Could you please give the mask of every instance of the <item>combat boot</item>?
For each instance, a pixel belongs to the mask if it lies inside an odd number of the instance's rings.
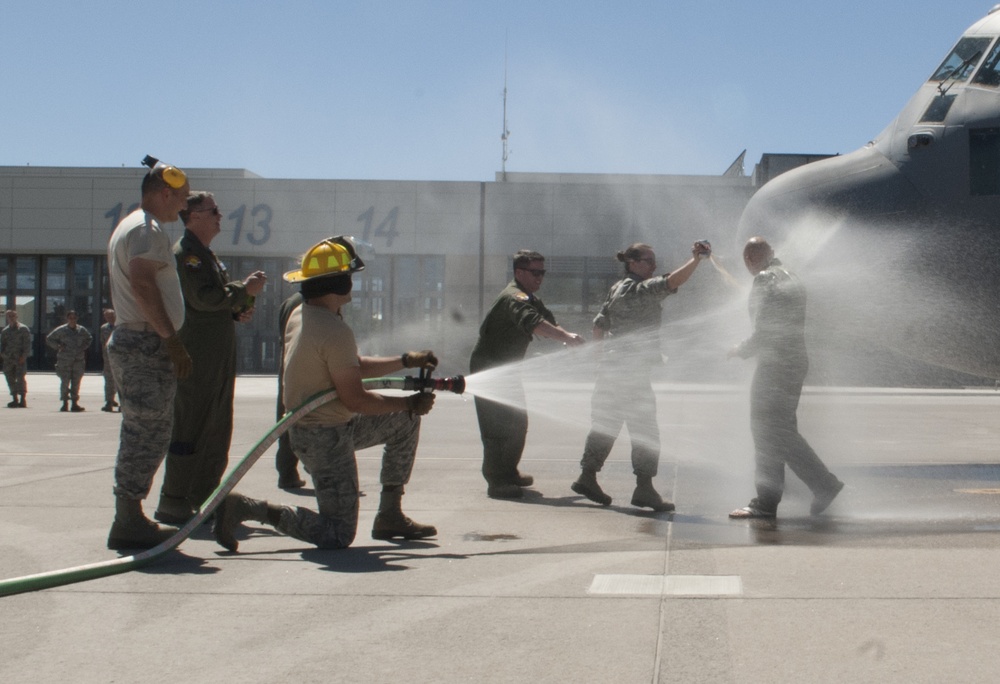
[[[183,498],[171,496],[161,493],[158,505],[153,515],[154,519],[162,523],[181,526],[187,523],[197,513],[189,502]]]
[[[437,535],[437,531],[434,526],[420,524],[407,517],[401,510],[401,499],[403,492],[403,486],[388,486],[383,488],[381,495],[379,508],[374,521],[371,535],[373,539],[388,540],[398,537],[409,540],[426,538]]]
[[[609,506],[612,502],[612,498],[604,492],[598,483],[596,477],[596,471],[587,469],[583,469],[577,480],[571,484],[571,488],[575,493],[580,494],[591,500],[603,506]]]
[[[15,408],[19,407],[19,403],[16,397],[14,397],[12,401],[7,404],[8,409],[9,408]]]
[[[116,500],[116,514],[109,535],[107,543],[108,548],[113,550],[134,549],[150,549],[169,539],[178,532],[177,528],[158,525],[145,517],[140,500],[124,498],[119,496]]]
[[[635,489],[631,501],[631,505],[639,507],[650,508],[657,512],[670,512],[675,510],[674,504],[668,501],[664,501],[652,485],[652,476],[637,476],[637,485]]]
[[[106,412],[113,412],[114,409],[110,403],[106,403],[101,409],[101,411]]]
[[[18,406],[21,408],[27,408],[26,401],[26,395],[22,394]]]
[[[63,401],[60,410],[60,412],[68,412],[69,408],[69,402],[67,401]]]
[[[84,412],[86,409],[80,405],[79,404],[78,402],[74,401],[71,406],[70,411],[73,412]]]
[[[271,523],[268,515],[270,507],[267,501],[254,499],[232,491],[225,498],[216,510],[213,528],[213,535],[218,543],[231,552],[236,552],[239,545],[235,535],[236,530],[243,521],[250,520],[266,524]]]

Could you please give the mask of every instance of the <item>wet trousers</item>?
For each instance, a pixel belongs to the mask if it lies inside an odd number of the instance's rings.
[[[751,385],[751,428],[755,449],[755,483],[758,497],[750,503],[754,508],[775,512],[783,494],[786,465],[817,495],[827,492],[837,484],[838,480],[828,469],[808,443],[798,432],[796,414],[804,381],[808,368],[808,362],[770,362],[761,360],[758,364]]]
[[[660,436],[656,413],[656,398],[650,382],[648,369],[639,370],[624,370],[614,367],[604,367],[598,373],[591,404],[592,412],[592,427],[586,439],[581,465],[582,469],[597,471],[601,470],[623,426],[627,426],[631,442],[631,458],[634,475],[654,477],[657,473],[660,449]]]

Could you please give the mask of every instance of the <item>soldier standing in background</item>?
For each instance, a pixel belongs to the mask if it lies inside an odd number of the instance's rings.
[[[80,383],[85,370],[86,354],[93,340],[91,333],[84,326],[78,325],[78,314],[71,309],[66,315],[66,323],[52,330],[46,338],[47,346],[57,350],[55,370],[61,381],[60,391],[62,404],[60,411],[82,412],[86,409],[79,404]]]
[[[7,408],[26,408],[26,361],[30,352],[31,342],[31,336],[29,328],[18,321],[18,316],[15,309],[8,309],[5,314],[6,325],[0,333],[0,356],[2,360],[3,369],[13,401],[7,404]]]
[[[103,312],[105,322],[100,329],[100,335],[103,364],[105,403],[101,410],[107,412],[112,412],[120,405],[115,400],[116,388],[107,349],[107,344],[113,332],[116,318],[114,309],[107,308]]]
[[[234,387],[237,361],[236,322],[248,322],[252,319],[254,299],[266,285],[266,274],[257,270],[242,280],[232,280],[226,269],[209,247],[221,231],[221,214],[213,195],[208,192],[193,192],[188,196],[186,208],[179,213],[186,231],[173,248],[185,306],[184,324],[178,333],[193,362],[192,376],[178,382],[174,405],[174,421],[159,502],[153,518],[167,524],[182,524],[191,518],[219,484],[227,466],[233,425]]]

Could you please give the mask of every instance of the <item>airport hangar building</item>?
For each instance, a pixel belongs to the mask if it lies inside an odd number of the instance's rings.
[[[442,372],[465,373],[481,320],[498,292],[512,278],[511,255],[519,249],[533,249],[545,254],[548,274],[540,294],[565,328],[587,334],[610,285],[623,271],[613,254],[634,242],[647,242],[656,248],[661,269],[683,264],[695,239],[709,239],[729,265],[741,265],[732,243],[741,212],[756,188],[778,173],[827,155],[764,155],[751,177],[743,175],[741,166],[721,176],[498,173],[493,182],[266,179],[246,170],[185,168],[193,189],[214,192],[222,213],[222,232],[211,245],[235,280],[259,268],[269,275],[268,287],[257,300],[253,323],[238,326],[239,373],[276,373],[279,353],[278,307],[296,289],[280,276],[297,267],[302,254],[313,244],[333,234],[355,235],[367,269],[356,275],[354,297],[346,316],[356,332],[363,354],[394,354],[409,348],[434,348],[442,356]],[[107,241],[117,221],[138,206],[143,168],[74,168],[25,166],[0,168],[0,309],[16,306],[21,320],[34,334],[29,370],[52,370],[55,358],[45,344],[45,335],[63,322],[71,308],[96,338],[88,360],[88,371],[102,367],[97,331],[102,323],[102,309],[110,306],[106,256]],[[678,312],[695,307],[711,288],[685,288],[699,290]],[[174,241],[183,231],[180,221],[166,226]]]

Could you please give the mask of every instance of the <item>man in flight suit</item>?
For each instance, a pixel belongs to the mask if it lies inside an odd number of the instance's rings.
[[[754,279],[750,297],[750,311],[753,322],[753,334],[728,354],[745,358],[757,356],[757,367],[752,381],[750,398],[751,430],[755,447],[755,481],[757,496],[746,506],[732,511],[728,516],[733,519],[774,518],[783,495],[786,465],[807,485],[814,495],[810,513],[816,516],[825,510],[845,486],[833,475],[798,431],[796,414],[804,381],[808,370],[808,358],[805,344],[806,292],[798,278],[783,267],[767,241],[761,237],[752,237],[744,248],[744,263]]]
[[[470,369],[473,373],[522,360],[535,334],[574,346],[584,343],[584,338],[578,334],[569,332],[557,325],[553,314],[534,293],[540,289],[545,273],[545,257],[536,251],[520,250],[513,258],[514,278],[498,296],[481,326],[479,338],[471,356]],[[475,396],[475,404],[484,450],[482,471],[488,485],[487,494],[492,498],[515,499],[523,496],[522,488],[532,485],[534,479],[517,471],[526,440],[528,419],[522,390],[514,407]]]
[[[218,485],[227,465],[232,431],[237,348],[235,323],[249,321],[252,316],[254,298],[265,288],[266,274],[257,270],[243,280],[231,280],[224,266],[210,249],[211,242],[221,231],[221,215],[213,194],[206,192],[193,192],[188,197],[186,209],[179,213],[186,230],[174,247],[176,266],[184,298],[185,316],[179,335],[193,362],[192,375],[178,383],[174,404],[174,421],[159,504],[154,516],[159,522],[181,525],[191,518]]]

